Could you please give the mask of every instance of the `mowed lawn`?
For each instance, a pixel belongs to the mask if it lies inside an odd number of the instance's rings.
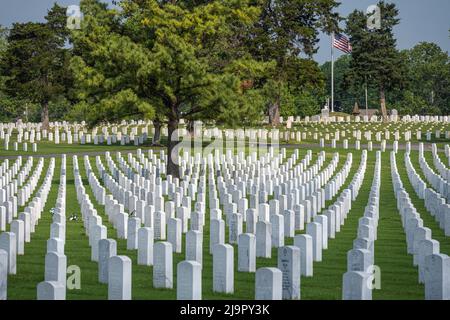
[[[405,236],[397,209],[392,184],[389,159],[389,152],[384,152],[382,158],[380,205],[380,218],[378,228],[378,239],[375,243],[375,264],[379,266],[381,273],[381,289],[373,291],[373,299],[424,299],[424,286],[418,284],[417,268],[412,265],[412,256],[407,254]],[[302,299],[342,299],[342,277],[347,267],[347,251],[351,249],[353,241],[357,236],[358,219],[363,217],[374,175],[375,151],[368,152],[367,166],[363,183],[356,201],[352,202],[352,208],[344,225],[334,239],[329,239],[328,249],[323,251],[322,262],[314,262],[314,276],[310,278],[301,277],[301,291]],[[51,220],[50,209],[55,205],[60,176],[61,160],[57,155],[51,191],[42,216],[30,243],[25,244],[25,256],[18,256],[17,275],[8,277],[8,299],[36,299],[36,285],[44,279],[44,267],[46,248],[46,242],[49,237]],[[82,221],[66,221],[66,253],[68,266],[75,265],[81,269],[81,289],[67,290],[67,299],[107,299],[107,285],[98,283],[98,264],[90,260],[91,252]],[[212,288],[212,257],[209,253],[209,212],[207,195],[206,223],[204,227],[202,285],[203,299],[254,299],[255,281],[254,273],[237,272],[237,245],[234,245],[235,264],[234,283],[235,291],[232,295],[213,293]],[[132,259],[132,291],[133,299],[176,299],[176,267],[178,262],[184,260],[185,250],[185,240],[183,234],[183,253],[174,253],[173,258],[174,289],[154,289],[152,285],[152,267],[137,266],[137,250],[126,250],[126,240],[117,240],[118,255],[126,255]],[[340,151],[340,160],[334,175],[341,170],[348,152],[353,152],[353,163],[348,177],[336,198],[350,183],[359,166],[361,158],[361,151],[326,148],[327,158],[322,168],[326,167],[331,160],[333,152]],[[72,156],[67,156],[67,183],[66,216],[76,213],[80,216],[80,208],[77,201],[74,181]],[[88,184],[83,157],[78,155],[78,160],[80,171],[86,191],[108,230],[108,238],[116,238],[116,232],[108,221],[104,208],[97,203]],[[277,267],[277,251],[274,247],[271,259],[257,258],[257,267]],[[399,153],[396,158],[402,180],[406,188],[408,180]],[[90,156],[90,162],[95,174],[100,178],[95,163],[95,156]],[[36,191],[41,184],[50,160],[46,157],[43,173]],[[313,152],[312,165],[317,159],[319,148],[311,148]],[[307,148],[300,148],[300,160],[305,156]],[[413,190],[407,188],[414,203],[418,202],[414,197]],[[424,223],[435,231],[431,221],[424,219]],[[427,214],[418,203],[417,208],[421,215]],[[294,240],[286,238],[285,245],[291,245]],[[101,155],[102,163],[106,165],[105,157]],[[226,227],[226,243],[228,239],[228,227]],[[327,202],[327,206],[333,203],[334,199]],[[294,148],[289,148],[288,157]],[[106,149],[96,149],[101,152]]]

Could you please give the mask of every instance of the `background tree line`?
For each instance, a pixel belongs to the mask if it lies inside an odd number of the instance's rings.
[[[268,115],[273,126],[279,123],[279,116],[317,114],[325,103],[330,91],[330,61],[319,66],[312,58],[317,49],[319,32],[344,32],[349,35],[353,48],[352,55],[344,55],[335,61],[335,110],[351,113],[355,102],[364,107],[364,85],[368,86],[370,108],[379,108],[382,94],[389,109],[395,108],[404,114],[448,114],[450,106],[450,67],[448,54],[432,43],[420,43],[408,50],[397,51],[392,29],[398,22],[398,11],[393,4],[379,3],[382,10],[382,30],[367,31],[365,13],[356,10],[344,19],[334,12],[339,4],[333,0],[246,0],[198,1],[130,0],[116,1],[118,9],[111,9],[99,0],[81,0],[81,7],[84,17],[81,30],[67,30],[65,8],[55,4],[49,11],[43,22],[14,23],[10,29],[0,28],[0,122],[21,118],[26,121],[43,121],[44,125],[53,120],[87,120],[92,123],[145,116],[152,119],[157,126],[182,117],[192,121],[199,119],[234,125],[249,125]],[[345,28],[339,28],[340,20],[345,20]]]

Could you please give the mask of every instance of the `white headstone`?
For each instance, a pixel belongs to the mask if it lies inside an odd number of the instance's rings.
[[[37,289],[37,300],[66,300],[66,290],[65,285],[62,284],[56,281],[43,281],[38,284]]]
[[[450,300],[450,257],[444,254],[432,254],[425,257],[425,270],[424,274],[425,280],[425,300]]]
[[[228,244],[218,244],[213,247],[213,292],[234,293],[234,260],[233,247]]]
[[[278,269],[280,269],[283,275],[282,280],[282,295],[283,299],[291,300],[295,300],[300,299],[300,249],[295,246],[284,246],[279,248],[278,249]]]
[[[279,269],[271,267],[273,268],[260,268],[256,271],[255,288],[255,300],[282,300],[282,281],[283,273]]]
[[[294,236],[294,245],[300,249],[300,267],[302,276],[311,277],[313,276],[313,241],[311,236],[304,234]]]
[[[108,279],[109,261],[110,258],[117,255],[117,244],[116,240],[112,239],[101,239],[99,242],[99,251],[98,270],[98,274],[99,274],[98,278],[100,283],[108,283]]]
[[[17,249],[17,243],[15,234],[12,232],[4,232],[0,234],[0,249],[2,249],[6,251],[8,255],[8,274],[16,274],[16,266],[17,252],[16,247]]]
[[[149,266],[153,265],[153,252],[154,242],[153,229],[148,227],[141,227],[138,231],[138,265],[144,265]]]
[[[345,300],[372,300],[372,291],[369,286],[370,282],[370,274],[365,272],[357,271],[347,271],[343,276],[342,299]]]
[[[256,239],[255,235],[247,233],[239,234],[238,243],[238,271],[245,272],[256,272]]]
[[[8,254],[5,250],[1,249],[0,250],[0,300],[6,300],[7,298],[7,287],[8,267]]]
[[[199,262],[194,261],[190,261],[186,260],[178,263],[177,268],[177,300],[202,300],[202,268]]]
[[[132,263],[131,259],[126,256],[114,256],[109,259],[108,272],[108,300],[132,300]]]
[[[256,256],[258,257],[269,258],[271,257],[271,247],[272,249],[271,240],[271,225],[269,222],[263,221],[258,221],[256,225]]]
[[[158,242],[154,244],[154,255],[153,278],[153,288],[173,288],[173,254],[172,247],[171,243],[167,242]]]

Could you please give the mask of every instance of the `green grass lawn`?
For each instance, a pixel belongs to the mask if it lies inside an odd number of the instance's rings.
[[[382,158],[380,205],[380,216],[378,228],[378,239],[375,243],[375,264],[381,268],[381,289],[373,292],[373,299],[424,299],[424,286],[418,284],[417,268],[412,265],[412,257],[406,253],[406,242],[394,196],[389,163],[389,152],[384,152]],[[373,179],[375,160],[375,151],[368,153],[367,166],[364,180],[357,198],[352,204],[352,208],[344,225],[334,239],[329,239],[328,249],[323,251],[323,258],[321,262],[314,262],[314,276],[310,278],[301,277],[301,291],[302,299],[341,299],[342,289],[342,277],[346,270],[348,250],[352,249],[352,242],[357,236],[358,219],[363,216]],[[25,256],[19,256],[17,274],[8,278],[8,299],[36,299],[36,285],[43,280],[46,245],[50,232],[51,217],[49,210],[55,205],[60,176],[61,158],[57,156],[51,191],[40,221],[30,243],[25,244]],[[81,290],[67,290],[67,299],[107,299],[107,285],[98,283],[98,264],[90,260],[91,251],[82,221],[66,221],[66,240],[65,251],[68,266],[77,265],[81,270]],[[212,257],[209,253],[209,215],[207,214],[204,228],[203,247],[202,291],[203,299],[254,299],[255,273],[237,272],[237,246],[234,245],[235,266],[234,281],[235,291],[233,295],[212,293]],[[118,255],[127,255],[133,261],[132,270],[132,291],[133,299],[176,299],[176,267],[178,262],[184,260],[185,238],[183,234],[183,252],[173,256],[174,289],[154,289],[152,285],[152,267],[137,266],[137,250],[126,250],[126,240],[117,240]],[[398,152],[397,163],[403,183],[419,213],[424,220],[424,224],[433,230],[433,238],[441,242],[441,252],[448,253],[450,249],[450,243],[429,213],[425,209],[422,201],[416,197],[407,177],[403,162],[403,152]],[[361,151],[325,148],[327,157],[322,169],[331,161],[332,153],[338,151],[340,155],[340,161],[336,169],[335,174],[342,168],[348,152],[353,152],[353,163],[348,177],[335,198],[349,185],[360,163]],[[67,156],[67,179],[66,216],[80,212],[74,182],[72,156]],[[86,176],[83,156],[79,156],[78,160],[80,171],[86,191],[108,231],[108,238],[116,238],[116,232],[108,221],[104,208],[96,202]],[[271,259],[257,258],[257,268],[269,266],[277,267],[277,250],[273,249]],[[91,156],[90,160],[93,171],[100,180],[100,175],[95,164],[95,156]],[[36,191],[40,187],[50,160],[46,157],[43,172]],[[311,164],[315,163],[318,153],[321,149],[314,147]],[[300,160],[305,156],[307,148],[300,148]],[[105,151],[108,149],[96,146],[91,151]],[[413,164],[419,172],[417,159],[412,157]],[[285,244],[290,245],[294,240],[286,238]],[[206,211],[208,214],[208,194],[206,194]],[[126,150],[119,146],[108,150]],[[287,152],[288,156],[293,152],[293,148],[289,148]],[[106,167],[106,158],[102,155],[102,162]],[[336,200],[327,201],[326,206],[330,205]],[[226,242],[228,238],[228,230],[226,226]],[[124,159],[128,159],[123,151]],[[113,153],[111,158],[116,159]],[[417,152],[412,153],[417,156]]]

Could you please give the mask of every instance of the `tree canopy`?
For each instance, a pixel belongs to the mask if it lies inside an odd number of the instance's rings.
[[[396,40],[393,33],[393,28],[399,23],[398,14],[398,10],[395,4],[388,3],[381,1],[377,4],[380,9],[381,15],[381,28],[369,29],[367,25],[367,20],[369,16],[363,12],[358,10],[353,11],[349,16],[347,20],[346,32],[350,35],[350,40],[352,44],[352,57],[349,70],[346,76],[349,82],[355,87],[361,87],[362,83],[379,90],[381,110],[385,121],[387,115],[385,97],[386,91],[397,89],[404,85],[405,75],[405,66],[399,53],[396,48]]]
[[[64,47],[67,35],[64,27],[66,19],[64,8],[55,4],[46,17],[46,23],[37,23],[33,22],[23,23],[15,23],[7,35],[7,45],[1,57],[0,66],[1,73],[6,78],[4,82],[4,92],[19,101],[27,101],[41,106],[42,115],[41,119],[44,128],[48,128],[48,106],[51,101],[67,92],[70,80],[70,74],[67,70],[69,56],[68,49]]]

